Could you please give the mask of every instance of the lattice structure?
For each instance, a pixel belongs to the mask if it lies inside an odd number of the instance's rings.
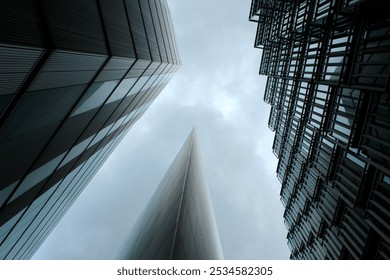
[[[389,86],[390,64],[390,2],[383,0],[372,1],[350,0],[298,0],[260,1],[252,0],[249,20],[258,22],[255,47],[262,49],[262,60],[259,73],[268,77],[264,100],[272,106],[268,125],[275,133],[273,152],[279,159],[277,175],[282,184],[280,196],[285,209],[284,218],[289,232],[287,237],[292,259],[390,259],[390,97]]]

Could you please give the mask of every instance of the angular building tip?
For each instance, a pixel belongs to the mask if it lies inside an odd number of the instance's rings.
[[[121,249],[118,259],[223,259],[223,255],[208,188],[203,176],[200,160],[199,150],[196,144],[196,130],[193,128],[186,140],[142,214],[135,225],[125,244]]]
[[[189,138],[196,138],[197,136],[197,131],[196,127],[193,127],[189,135]]]

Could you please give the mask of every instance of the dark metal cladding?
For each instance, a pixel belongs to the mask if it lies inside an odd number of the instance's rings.
[[[207,186],[204,179],[198,145],[196,139],[195,131],[193,131],[188,138],[168,170],[164,177],[133,229],[121,250],[118,259],[144,259],[151,260],[174,259],[191,260],[222,259],[223,256],[213,210]]]
[[[268,76],[264,100],[272,106],[268,125],[275,133],[273,152],[279,159],[277,175],[282,184],[281,199],[285,207],[284,220],[289,232],[287,237],[292,259],[390,259],[390,98],[389,85],[390,63],[390,2],[386,0],[365,1],[361,0],[269,0],[265,1],[253,0],[250,11],[249,20],[259,22],[254,46],[262,50],[260,74]]]
[[[180,64],[172,26],[167,24],[170,20],[166,0],[113,1],[107,0],[74,0],[58,1],[6,0],[0,2],[0,259],[25,259],[31,257],[130,128],[141,116],[165,86]]]

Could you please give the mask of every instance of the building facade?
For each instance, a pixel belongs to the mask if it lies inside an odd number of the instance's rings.
[[[201,166],[201,160],[194,130],[192,131],[162,180],[133,229],[118,255],[118,259],[153,259],[157,260],[178,259],[192,260],[197,259],[203,260],[208,259],[222,259],[223,256],[213,210],[208,189],[205,182]]]
[[[366,1],[362,0],[267,0],[252,0],[249,19],[258,23],[255,46],[263,51],[260,74],[268,76],[264,100],[272,106],[268,125],[275,133],[273,152],[278,157],[277,176],[282,184],[280,195],[285,208],[284,220],[288,230],[288,244],[291,250],[291,259],[390,259],[390,91],[389,79],[390,67],[390,2],[385,0]]]
[[[23,259],[30,258],[133,124],[138,120],[168,82],[180,63],[170,14],[165,0],[127,0],[121,1],[99,0],[72,0],[60,1],[6,0],[0,2],[0,259]]]

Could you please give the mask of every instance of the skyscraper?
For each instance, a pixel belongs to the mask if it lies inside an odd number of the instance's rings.
[[[199,152],[194,129],[186,141],[165,175],[142,214],[133,228],[118,257],[120,259],[222,259],[223,257],[209,192],[203,176]]]
[[[264,100],[272,106],[268,125],[275,133],[273,150],[278,159],[277,176],[282,184],[280,195],[285,208],[284,219],[289,232],[287,237],[292,259],[390,259],[390,104],[389,85],[390,63],[390,2],[385,0],[370,1],[356,0],[312,0],[270,1],[252,0],[249,19],[258,23],[255,46],[263,50],[260,74],[268,76]]]
[[[127,0],[121,1],[99,0],[73,0],[59,1],[8,0],[0,2],[0,258],[13,259],[29,259],[129,129],[141,116],[165,86],[180,64],[170,14],[165,0]]]

